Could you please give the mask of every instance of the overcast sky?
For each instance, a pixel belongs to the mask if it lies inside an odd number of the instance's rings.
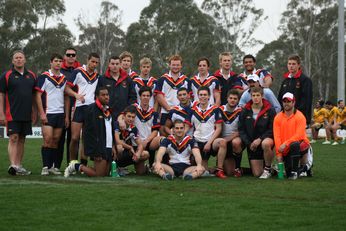
[[[255,0],[256,7],[264,9],[264,14],[269,17],[255,32],[256,37],[266,43],[278,38],[279,34],[277,30],[282,12],[284,11],[289,0]],[[65,0],[66,10],[65,14],[62,18],[63,20],[71,31],[77,38],[79,32],[74,20],[81,14],[86,20],[86,22],[94,24],[98,18],[101,0]],[[139,18],[141,10],[150,4],[150,0],[108,0],[118,6],[122,13],[122,29],[126,31],[127,28],[131,23],[136,22]],[[255,53],[262,47],[257,47],[250,53]],[[203,0],[194,0],[200,6]]]

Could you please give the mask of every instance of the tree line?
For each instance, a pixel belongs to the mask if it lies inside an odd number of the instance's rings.
[[[204,0],[200,9],[193,0],[181,0],[177,1],[161,0],[151,0],[150,4],[142,10],[138,21],[131,24],[125,32],[121,28],[121,13],[118,7],[113,3],[106,1],[101,2],[99,16],[95,24],[80,16],[75,20],[81,33],[74,44],[75,38],[61,17],[66,9],[63,0],[0,0],[0,70],[4,71],[10,67],[10,57],[13,50],[22,49],[27,53],[28,65],[34,72],[41,72],[49,68],[49,56],[54,52],[62,53],[64,48],[74,46],[78,49],[79,61],[84,62],[88,53],[97,52],[101,55],[100,71],[103,72],[107,66],[107,59],[112,55],[117,55],[126,50],[131,52],[135,57],[134,69],[138,69],[139,59],[145,56],[152,58],[153,64],[152,74],[159,77],[167,68],[167,57],[178,52],[184,59],[184,73],[191,76],[197,69],[196,60],[203,55],[212,61],[212,69],[218,69],[218,54],[224,51],[231,51],[234,57],[234,70],[238,73],[242,71],[242,58],[245,54],[243,49],[263,43],[252,36],[254,32],[266,18],[263,13],[263,9],[256,8],[253,0],[248,1],[226,0]],[[266,45],[257,53],[257,67],[263,67],[271,71],[275,78],[273,88],[276,92],[281,82],[282,75],[286,70],[287,56],[293,53],[298,53],[302,58],[304,71],[312,80],[314,84],[314,100],[321,99],[336,99],[337,69],[337,2],[332,0],[292,0],[288,3],[286,11],[282,14],[279,29],[281,33],[280,37]]]

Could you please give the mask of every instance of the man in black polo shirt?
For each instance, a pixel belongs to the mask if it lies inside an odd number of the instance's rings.
[[[31,122],[36,120],[36,112],[32,111],[33,99],[33,95],[36,79],[35,74],[25,68],[26,59],[23,51],[15,51],[12,58],[13,67],[1,75],[0,80],[0,124],[6,125],[9,138],[8,150],[10,165],[8,173],[12,175],[30,175],[31,173],[22,166],[22,161],[24,154],[24,144],[26,135],[32,134],[32,127]]]

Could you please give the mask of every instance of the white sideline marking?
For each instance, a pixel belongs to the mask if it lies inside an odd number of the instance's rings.
[[[138,179],[134,179],[129,177],[122,177],[118,179],[108,178],[108,179],[86,178],[88,177],[83,178],[79,177],[72,177],[66,178],[62,176],[50,177],[45,176],[46,180],[42,179],[42,181],[40,180],[31,180],[30,178],[26,179],[17,180],[5,179],[0,179],[0,185],[66,185],[63,183],[70,182],[77,182],[75,183],[82,182],[93,183],[120,184],[125,184],[129,183],[132,184],[154,182],[156,181],[150,181]]]

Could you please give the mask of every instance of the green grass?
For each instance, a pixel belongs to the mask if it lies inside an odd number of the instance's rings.
[[[299,179],[295,181],[281,181],[274,178],[267,180],[260,180],[253,177],[247,176],[238,179],[229,177],[226,181],[214,178],[204,178],[189,182],[177,179],[172,182],[166,182],[153,175],[140,177],[134,175],[118,179],[106,178],[90,178],[83,176],[74,176],[68,179],[52,176],[44,177],[39,175],[41,170],[40,146],[42,140],[27,140],[24,162],[24,166],[33,171],[32,176],[8,176],[7,171],[8,164],[7,149],[7,140],[0,139],[0,225],[0,230],[121,230],[308,230],[345,230],[346,201],[345,160],[345,145],[334,146],[314,145],[314,177]]]

